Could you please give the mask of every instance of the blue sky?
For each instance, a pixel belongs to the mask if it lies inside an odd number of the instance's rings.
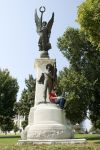
[[[34,12],[37,7],[37,11],[41,5],[46,7],[46,11],[44,15],[44,20],[48,21],[51,17],[53,11],[55,14],[55,21],[53,25],[50,41],[52,45],[52,49],[49,51],[51,59],[52,58],[56,58],[58,71],[61,70],[64,66],[68,66],[68,62],[67,61],[62,55],[57,47],[57,38],[63,34],[67,27],[71,26],[76,28],[80,26],[75,22],[77,11],[77,6],[84,0],[0,0],[0,68],[3,69],[7,68],[10,72],[13,77],[17,78],[20,87],[18,96],[18,100],[20,98],[20,94],[23,89],[25,86],[25,78],[28,78],[29,74],[32,74],[35,79],[35,75],[34,64],[35,59],[39,57],[39,53],[37,43],[39,38],[36,32],[36,28],[34,20]],[[38,10],[38,15],[40,15],[39,11]]]

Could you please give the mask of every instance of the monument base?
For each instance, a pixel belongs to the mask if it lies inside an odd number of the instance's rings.
[[[56,139],[49,140],[51,139],[47,140],[48,139],[44,140],[39,140],[35,139],[37,140],[33,139],[35,140],[20,140],[19,139],[18,144],[86,144],[87,143],[86,139],[60,139],[54,140]]]
[[[38,140],[43,140],[48,139],[46,140],[56,139],[54,140],[61,139],[72,139],[74,136],[73,127],[68,119],[65,118],[65,111],[61,109],[57,105],[52,103],[48,103],[44,104],[43,103],[31,108],[29,116],[29,123],[27,127],[25,129],[21,134],[21,139],[24,140],[28,141],[33,140],[33,141],[37,139]]]

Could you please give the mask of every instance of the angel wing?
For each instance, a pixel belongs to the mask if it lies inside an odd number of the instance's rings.
[[[41,28],[41,18],[38,17],[37,10],[35,10],[35,21],[37,29],[37,32],[38,34]]]
[[[52,16],[47,25],[47,26],[49,33],[51,33],[51,29],[54,21],[54,13],[53,11]]]

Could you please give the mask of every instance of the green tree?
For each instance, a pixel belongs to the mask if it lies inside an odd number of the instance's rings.
[[[60,50],[70,63],[70,65],[71,69],[80,75],[84,75],[84,76],[88,82],[88,85],[92,85],[90,86],[92,87],[86,90],[91,94],[88,95],[90,95],[89,99],[91,100],[89,104],[88,108],[90,111],[90,117],[94,126],[99,127],[100,127],[100,100],[99,102],[100,96],[100,64],[99,66],[100,60],[100,51],[97,51],[97,46],[93,46],[87,39],[87,37],[83,32],[78,29],[68,28],[64,34],[63,36],[58,39],[58,46],[60,49]],[[74,80],[70,78],[70,80],[71,80],[73,81]],[[84,92],[83,96],[85,94]],[[66,75],[65,76],[66,78]]]
[[[1,130],[6,134],[7,134],[7,130],[8,132],[12,130],[14,126],[14,124],[13,120],[9,117],[5,117],[3,120],[2,124],[1,125]]]
[[[71,67],[73,67],[74,70],[80,72],[85,70],[89,71],[89,66],[92,70],[93,65],[96,60],[95,57],[98,57],[96,56],[100,55],[98,51],[96,51],[96,46],[94,46],[88,41],[86,36],[83,32],[78,29],[70,28],[69,28],[64,32],[63,36],[58,39],[58,46],[63,55],[65,56],[70,63]]]
[[[19,130],[18,126],[16,125],[18,124],[14,124],[14,125],[13,129],[16,136],[16,132],[20,131]]]
[[[66,117],[70,119],[70,121],[74,124],[82,122],[82,120],[84,120],[87,116],[87,111],[90,101],[91,95],[89,91],[90,90],[91,92],[91,85],[88,81],[84,75],[85,74],[79,73],[75,71],[71,68],[70,69],[64,68],[64,70],[60,72],[59,77],[59,79],[60,83],[59,81],[60,88],[63,88],[65,90],[66,94],[65,98],[66,100],[65,107]]]
[[[23,120],[21,124],[23,129],[25,129],[26,125],[27,127],[28,121],[29,120],[24,120],[24,122]]]
[[[30,74],[28,79],[25,79],[26,89],[24,89],[21,95],[21,98],[17,104],[17,107],[16,107],[20,115],[24,116],[25,117],[25,121],[23,123],[24,129],[25,127],[28,123],[28,118],[29,112],[31,107],[34,106],[35,92],[35,80],[32,75],[31,76]]]
[[[78,11],[78,15],[77,20],[80,25],[82,30],[86,33],[90,41],[94,44],[98,46],[99,49],[100,47],[100,0],[85,0],[85,2],[84,2],[79,6]]]
[[[19,86],[18,88],[18,85],[17,80],[11,76],[8,70],[6,68],[5,70],[1,71],[3,70],[0,70],[0,124],[1,130],[6,131],[4,132],[12,130],[13,126],[13,119],[15,115],[14,106],[15,101],[16,103],[16,98]]]

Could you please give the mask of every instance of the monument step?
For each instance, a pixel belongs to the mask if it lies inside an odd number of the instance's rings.
[[[51,139],[47,140],[48,139],[43,140],[39,140],[35,139],[37,140],[33,139],[31,140],[20,140],[19,139],[18,144],[86,144],[87,143],[86,139],[55,139],[53,140],[54,139],[49,140]]]

